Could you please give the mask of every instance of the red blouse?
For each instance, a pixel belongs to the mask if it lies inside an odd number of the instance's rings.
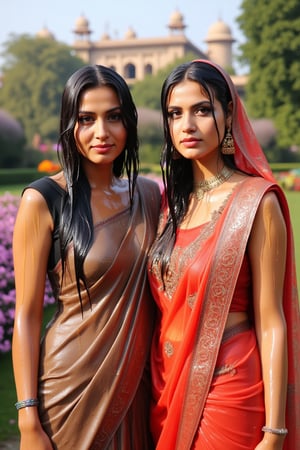
[[[251,269],[249,257],[248,253],[246,252],[237,281],[229,312],[247,312],[252,298],[252,284]],[[176,244],[174,245],[181,247],[187,247],[198,236],[201,229],[205,224],[203,224],[196,227],[188,229],[178,229],[177,231]]]

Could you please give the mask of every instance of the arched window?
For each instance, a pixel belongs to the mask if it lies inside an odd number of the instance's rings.
[[[146,75],[152,75],[153,71],[152,65],[151,64],[147,64],[144,69],[145,76]]]
[[[135,79],[136,77],[136,70],[134,65],[130,63],[126,65],[125,68],[124,72],[125,78],[131,79]]]

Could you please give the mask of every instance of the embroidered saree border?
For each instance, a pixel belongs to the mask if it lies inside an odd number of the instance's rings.
[[[265,191],[270,187],[271,183],[259,178],[248,178],[236,192],[224,222],[211,268],[210,275],[207,285],[194,348],[192,358],[177,437],[176,450],[190,449],[199,426],[203,410],[210,386],[214,371],[219,348],[221,342],[232,297],[249,236],[258,206]],[[209,338],[210,346],[206,345]]]

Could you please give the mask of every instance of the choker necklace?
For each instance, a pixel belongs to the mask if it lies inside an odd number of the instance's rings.
[[[207,192],[215,188],[223,183],[230,178],[234,171],[224,166],[220,173],[219,172],[216,176],[206,180],[196,183],[194,183],[194,189],[193,194],[199,201],[203,199],[205,192]]]

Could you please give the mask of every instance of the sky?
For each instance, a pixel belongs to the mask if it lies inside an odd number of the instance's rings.
[[[104,32],[109,33],[112,38],[122,39],[129,27],[133,28],[138,37],[162,37],[168,34],[167,25],[172,14],[176,9],[183,15],[186,26],[185,34],[192,43],[205,52],[206,48],[205,39],[210,27],[219,19],[223,20],[231,29],[234,38],[237,42],[233,46],[234,53],[238,53],[238,44],[244,41],[243,35],[239,29],[236,19],[240,13],[241,0],[116,0],[31,0],[0,0],[0,53],[3,49],[2,45],[9,39],[11,32],[18,35],[24,33],[34,35],[45,26],[54,34],[56,39],[70,45],[75,41],[73,31],[76,19],[83,14],[88,20],[92,31],[91,40],[98,40]],[[238,71],[238,64],[233,65]],[[0,65],[2,60],[0,56]]]

